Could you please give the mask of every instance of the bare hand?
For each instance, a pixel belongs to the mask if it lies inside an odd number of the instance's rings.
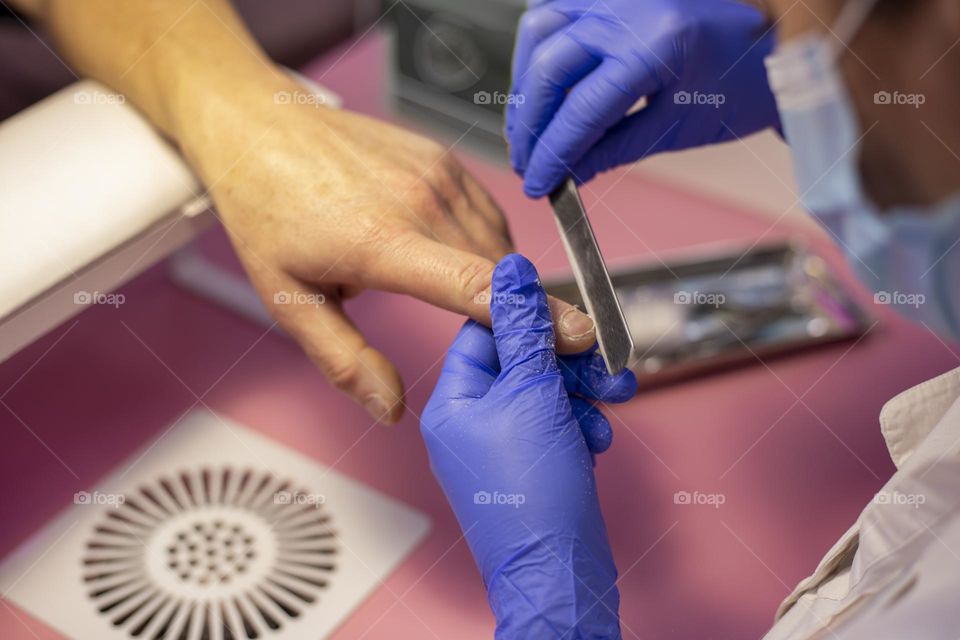
[[[265,304],[283,328],[293,336],[334,385],[348,393],[383,422],[395,422],[403,413],[403,384],[395,367],[363,337],[343,311],[342,301],[366,288],[405,293],[489,325],[490,282],[495,262],[513,249],[504,217],[492,199],[443,146],[406,131],[363,116],[307,104],[279,104],[262,94],[208,120],[185,147],[209,188],[239,256]],[[550,308],[557,323],[560,350],[569,353],[585,350],[596,340],[591,319],[565,303],[552,299]],[[292,83],[275,90],[304,93]]]

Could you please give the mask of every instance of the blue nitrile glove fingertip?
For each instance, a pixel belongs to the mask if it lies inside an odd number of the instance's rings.
[[[523,156],[521,150],[527,142],[522,138],[527,132],[523,129],[511,125],[508,148],[508,153],[511,166],[518,175],[525,176],[526,172],[528,158]]]
[[[514,370],[531,375],[538,375],[557,370],[553,325],[546,294],[541,285],[536,269],[529,260],[518,254],[509,254],[498,263],[493,273],[490,311],[493,329],[502,375],[507,376]]]
[[[520,173],[525,177],[523,191],[529,198],[538,199],[547,195],[553,190],[545,185],[539,180],[534,180],[530,178],[530,172],[524,174]]]
[[[601,395],[603,401],[609,403],[620,403],[625,402],[633,398],[638,393],[638,382],[636,376],[632,370],[628,369],[624,370],[612,376],[607,375],[603,391]]]
[[[537,154],[537,159],[532,158],[524,174],[524,190],[528,196],[538,198],[549,194],[561,184],[567,176],[567,172],[562,162],[544,162],[542,154]]]
[[[497,265],[492,278],[490,310],[494,332],[497,339],[511,340],[511,334],[521,330],[543,331],[549,328],[552,336],[552,323],[547,305],[546,295],[539,282],[539,276],[533,264],[524,256],[515,253],[506,255]]]
[[[562,375],[568,392],[606,403],[620,403],[629,400],[637,393],[638,385],[635,374],[631,370],[626,369],[614,375],[609,374],[602,356],[596,349],[591,349],[584,353],[574,356],[564,356],[560,358]]]
[[[497,299],[508,293],[519,293],[532,285],[538,285],[539,277],[533,264],[523,255],[516,253],[512,253],[503,257],[496,266],[492,279],[493,300],[491,306],[496,303]]]
[[[609,422],[600,410],[589,402],[581,398],[571,398],[571,408],[580,428],[588,447],[591,452],[597,454],[605,452],[612,445],[613,431]]]

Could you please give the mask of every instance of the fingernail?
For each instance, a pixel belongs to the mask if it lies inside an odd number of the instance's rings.
[[[386,417],[387,419],[390,408],[383,398],[377,394],[370,394],[363,401],[363,405],[366,411],[374,418],[378,421],[383,421]]]
[[[575,340],[583,338],[592,333],[595,326],[592,318],[575,307],[571,307],[561,315],[560,322],[560,328],[561,332],[566,338]]]

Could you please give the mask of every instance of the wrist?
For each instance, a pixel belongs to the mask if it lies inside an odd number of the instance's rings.
[[[261,136],[275,118],[276,94],[290,88],[292,81],[283,71],[269,62],[248,64],[234,74],[232,69],[226,75],[218,72],[191,74],[178,79],[168,99],[169,111],[169,134],[199,173],[218,172],[217,157],[232,155],[234,146],[243,147],[249,135]]]
[[[191,156],[197,155],[211,136],[222,140],[227,127],[237,123],[222,121],[243,109],[255,110],[258,101],[270,105],[273,88],[289,81],[288,76],[270,60],[250,34],[228,0],[208,0],[198,3],[187,0],[168,0],[134,3],[123,0],[90,0],[80,3],[69,0],[49,0],[42,15],[67,59],[82,74],[96,79],[124,95],[145,114],[158,129]],[[242,136],[242,128],[231,132]]]
[[[521,562],[510,563],[500,568],[488,583],[488,600],[497,622],[496,639],[511,640],[521,638],[562,638],[566,640],[599,639],[619,640],[621,636],[618,614],[619,608],[619,592],[616,586],[616,572],[611,562],[607,571],[604,562],[592,557],[583,557],[579,563],[571,555],[569,565],[552,553],[534,549],[524,554]]]
[[[38,14],[57,42],[58,48],[78,73],[95,79],[123,94],[145,114],[165,134],[175,138],[182,110],[191,104],[190,94],[203,93],[203,87],[222,79],[250,77],[270,69],[269,60],[249,33],[228,0],[208,0],[198,3],[187,0],[158,0],[138,2],[123,0],[46,0]]]
[[[303,86],[284,70],[277,69],[278,75],[264,75],[232,80],[228,83],[207,85],[204,89],[205,96],[180,110],[187,115],[178,121],[175,137],[182,153],[204,183],[216,194],[215,184],[228,189],[236,185],[235,178],[245,182],[261,180],[273,171],[283,175],[289,170],[295,173],[306,163],[320,162],[323,167],[334,165],[338,146],[343,144],[342,136],[350,137],[347,133],[337,134],[351,115],[326,106],[309,89]],[[312,178],[323,178],[315,173]]]

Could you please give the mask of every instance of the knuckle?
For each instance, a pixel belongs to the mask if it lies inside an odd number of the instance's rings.
[[[659,39],[665,42],[673,42],[678,39],[688,43],[692,40],[696,38],[698,30],[698,23],[686,13],[676,8],[673,8],[662,13],[656,31],[659,35]]]
[[[406,168],[413,179],[421,179],[422,174],[424,179],[428,176],[437,168],[448,162],[450,158],[445,147],[438,141],[428,138],[419,138],[415,141],[414,154],[416,158],[416,163]],[[427,171],[423,174],[425,167]]]
[[[385,215],[379,219],[364,220],[359,233],[354,240],[354,245],[344,259],[349,261],[353,258],[352,254],[357,251],[362,258],[375,258],[383,255],[385,247],[391,247],[400,236],[410,228],[409,214],[398,205],[389,212],[393,215]]]
[[[399,232],[397,225],[387,221],[374,223],[358,221],[358,226],[349,240],[349,250],[343,256],[336,267],[336,277],[341,278],[347,283],[361,285],[365,282],[367,278],[380,263],[385,253],[384,249],[394,242]]]
[[[436,193],[440,198],[449,203],[458,200],[462,194],[463,190],[459,179],[453,172],[446,169],[436,170],[430,179]]]
[[[355,236],[354,241],[358,248],[376,248],[381,246],[390,240],[394,235],[395,230],[391,220],[387,218],[383,220],[370,219],[356,220],[354,231]]]
[[[542,10],[533,9],[524,13],[521,18],[519,24],[519,31],[527,38],[538,40],[542,39],[548,32],[551,21],[548,13]]]
[[[467,263],[459,267],[456,276],[456,280],[462,292],[467,303],[477,302],[480,294],[490,287],[493,273],[493,267],[485,262],[478,260],[474,260]]]
[[[411,184],[405,194],[404,198],[411,210],[416,214],[424,214],[431,215],[444,209],[442,199],[431,174],[435,171],[431,169],[427,175]]]
[[[643,68],[638,69],[630,66],[630,64],[622,58],[610,58],[608,62],[606,70],[602,77],[605,84],[613,89],[622,93],[634,100],[638,99],[642,96],[637,86],[638,81],[645,77]]]
[[[559,110],[556,117],[556,126],[542,136],[553,146],[558,156],[562,159],[564,154],[568,151],[567,147],[576,148],[582,139],[599,132],[604,115],[601,109],[596,108],[596,102],[592,101],[591,96],[586,96],[578,93],[569,98],[570,103]]]
[[[458,189],[465,172],[462,166],[455,156],[448,153],[433,162],[430,168],[425,175],[425,180],[433,185],[442,191],[446,191],[454,188]]]
[[[443,145],[439,142],[430,138],[425,138],[421,141],[423,146],[422,151],[424,158],[438,163],[443,157],[446,151]]]
[[[554,86],[556,83],[552,80],[557,70],[557,64],[555,57],[551,49],[534,55],[529,64],[527,76],[536,85],[545,85]]]
[[[412,185],[407,193],[407,201],[412,211],[424,222],[435,220],[450,215],[454,209],[466,199],[466,195],[463,185],[463,172],[456,163],[444,161],[433,166],[424,173],[421,179]]]
[[[338,389],[344,391],[348,391],[355,388],[360,379],[362,372],[361,366],[359,360],[347,353],[340,352],[327,358],[321,362],[321,367],[324,374],[329,381]]]

